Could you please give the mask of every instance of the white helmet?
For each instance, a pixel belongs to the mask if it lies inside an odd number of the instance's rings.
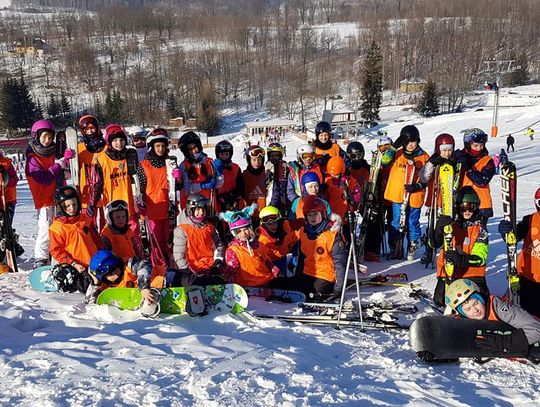
[[[147,132],[143,127],[139,126],[134,126],[129,129],[128,134],[133,137],[135,136],[142,137],[146,137],[147,133]]]
[[[315,150],[312,145],[308,144],[302,144],[304,145],[300,145],[297,149],[297,159],[303,162],[302,157],[305,154],[315,154]]]
[[[377,142],[377,147],[379,147],[383,145],[387,145],[390,144],[390,146],[393,142],[391,138],[387,136],[381,136]]]

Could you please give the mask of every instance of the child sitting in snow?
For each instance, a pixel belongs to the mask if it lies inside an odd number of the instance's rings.
[[[106,225],[101,232],[101,239],[105,248],[113,252],[125,261],[133,257],[143,258],[140,240],[136,239],[133,232],[129,227],[128,220],[128,205],[126,201],[122,200],[116,200],[107,204],[105,210]]]

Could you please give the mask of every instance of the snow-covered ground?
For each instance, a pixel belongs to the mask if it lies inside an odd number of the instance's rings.
[[[503,360],[491,361],[483,365],[468,361],[447,365],[427,365],[416,358],[408,343],[407,332],[360,331],[353,329],[338,330],[254,319],[245,313],[238,316],[212,315],[200,318],[166,317],[155,320],[137,320],[132,313],[110,312],[106,307],[84,305],[80,294],[40,294],[30,289],[27,278],[33,262],[32,250],[36,232],[36,218],[27,185],[23,180],[18,187],[18,202],[15,223],[26,251],[20,262],[21,273],[0,275],[0,404],[49,406],[78,405],[212,406],[225,405],[273,405],[296,406],[327,405],[407,405],[460,406],[465,405],[536,406],[540,397],[540,375],[534,366]],[[518,213],[520,217],[533,211],[533,195],[538,185],[540,140],[529,141],[522,131],[531,124],[540,133],[540,105],[537,87],[511,90],[521,92],[529,107],[502,107],[499,120],[500,134],[515,133],[517,150],[509,154],[519,170]],[[491,125],[491,108],[487,105],[483,111],[472,111],[426,119],[419,126],[424,148],[431,153],[437,133],[446,132],[453,134],[461,147],[462,130],[476,125],[488,132]],[[505,286],[505,247],[495,229],[501,215],[499,179],[496,175],[491,184],[496,214],[489,224],[491,242],[488,267],[488,283],[495,294],[502,294]],[[410,280],[431,291],[435,282],[434,273],[415,261],[368,263],[370,273],[407,272]],[[408,288],[363,288],[363,301],[375,296],[384,296],[395,301],[410,302]],[[244,163],[241,153],[244,143],[239,132],[224,135],[235,143],[235,162]],[[251,299],[249,310],[272,310],[290,307]],[[302,140],[289,134],[285,141],[289,159],[293,159],[295,150]],[[489,140],[487,147],[493,155],[506,145],[503,137]],[[376,148],[376,135],[368,134],[360,138],[368,152]],[[391,123],[383,127],[394,138],[404,123]]]

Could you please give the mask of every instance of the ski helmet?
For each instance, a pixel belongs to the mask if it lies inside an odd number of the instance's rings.
[[[251,164],[251,157],[262,157],[262,158],[264,162],[265,153],[264,149],[258,145],[250,145],[247,150],[245,154],[248,166],[252,165]]]
[[[190,157],[188,149],[189,144],[195,144],[201,153],[203,149],[200,137],[196,133],[192,131],[188,131],[181,136],[179,140],[179,147],[182,152],[186,158]]]
[[[420,143],[420,135],[419,131],[417,127],[413,125],[407,125],[402,128],[400,132],[400,136],[405,136],[408,142],[416,141],[416,142]]]
[[[479,210],[480,200],[478,195],[472,186],[464,186],[459,190],[455,196],[455,208],[457,215],[461,215],[460,207],[465,206],[465,204],[470,205],[469,207],[475,215]]]
[[[55,191],[54,197],[54,201],[58,217],[59,216],[67,216],[65,217],[78,216],[81,212],[81,203],[79,195],[77,191],[74,187],[70,186],[62,186]],[[77,203],[77,212],[73,215],[67,215],[64,211],[63,206],[62,208],[62,203],[71,199],[76,199]]]
[[[232,144],[227,140],[222,140],[216,144],[215,147],[215,154],[216,158],[219,158],[219,154],[227,152],[231,154],[230,155],[229,159],[231,159],[233,155],[234,149]]]
[[[82,274],[73,266],[65,263],[61,263],[54,266],[51,270],[51,276],[56,283],[59,292],[67,292],[71,293],[79,291],[79,286],[78,282],[81,281]]]
[[[475,143],[480,143],[484,144],[487,142],[488,138],[487,134],[482,130],[478,128],[471,128],[464,131],[463,142],[465,147],[468,147],[469,144],[474,142]]]
[[[99,281],[103,281],[103,278],[108,274],[113,271],[118,267],[123,271],[123,263],[121,258],[117,256],[110,250],[105,250],[101,249],[96,252],[92,257],[90,261],[89,269],[89,273],[95,276]]]
[[[136,137],[141,138],[146,138],[148,132],[141,126],[134,126],[129,129],[128,133],[132,138]]]
[[[112,213],[120,210],[124,210],[126,214],[126,219],[128,219],[129,215],[128,206],[127,202],[123,200],[115,200],[113,201],[108,203],[105,208],[105,215],[106,221],[109,226],[114,226],[112,219]]]
[[[243,211],[235,211],[231,216],[229,222],[228,221],[229,227],[229,228],[232,232],[237,229],[245,227],[248,227],[252,225],[252,221],[250,215],[247,213]]]
[[[331,157],[327,164],[327,173],[333,176],[341,176],[345,174],[346,167],[345,166],[345,162],[342,157],[339,156]]]
[[[206,214],[202,217],[195,217],[194,212],[195,208],[205,208],[208,213],[209,200],[204,195],[195,193],[196,194],[190,194],[187,199],[186,206],[186,213],[188,217],[195,223],[202,223],[206,218]]]
[[[538,188],[535,194],[535,203],[536,209],[539,213],[540,211],[540,188]]]
[[[151,131],[148,135],[146,140],[146,144],[148,149],[152,149],[154,144],[158,142],[162,142],[166,144],[167,147],[169,144],[169,139],[168,134],[166,130],[162,128],[156,128]]]
[[[307,196],[302,198],[303,200],[303,213],[305,217],[312,212],[320,212],[323,218],[326,218],[327,212],[327,207],[323,200],[315,196]]]
[[[316,139],[322,133],[328,133],[330,136],[332,132],[332,129],[331,124],[325,121],[318,122],[315,128],[315,133]]]
[[[110,146],[113,140],[117,138],[122,138],[127,144],[127,134],[124,129],[120,124],[111,124],[106,127],[104,137],[105,142]]]
[[[268,155],[273,152],[277,152],[281,154],[281,157],[283,157],[285,153],[285,149],[284,148],[280,143],[274,142],[275,143],[270,143],[268,147],[267,148],[267,153]]]
[[[31,136],[35,139],[39,140],[39,137],[43,131],[49,131],[54,134],[56,130],[55,125],[49,120],[38,120],[32,125],[31,130]]]
[[[279,209],[273,206],[266,206],[260,211],[259,216],[261,223],[265,224],[269,224],[274,223],[282,219],[281,213],[280,213]]]
[[[386,136],[383,136],[382,138],[381,136],[377,142],[377,147],[379,147],[387,145],[391,145],[393,142],[393,141],[390,137]]]
[[[348,144],[346,151],[348,156],[351,161],[356,162],[363,160],[365,155],[365,151],[364,147],[361,142],[356,141],[354,141]]]
[[[297,149],[297,158],[300,162],[304,161],[303,157],[308,154],[313,156],[315,154],[315,150],[312,145],[308,144],[302,144],[304,145],[300,145]]]
[[[446,305],[457,311],[461,313],[460,309],[462,304],[468,300],[472,295],[476,293],[480,293],[480,290],[477,284],[472,281],[468,279],[459,279],[454,281],[446,288],[445,297],[445,301]]]
[[[99,123],[97,118],[93,115],[83,115],[79,120],[78,124],[81,131],[82,133],[88,124],[93,124],[97,132],[99,129]]]
[[[316,183],[320,186],[321,181],[319,177],[316,173],[312,171],[307,171],[309,172],[304,173],[301,178],[301,183],[303,191],[307,193],[307,187],[309,184]]]
[[[455,146],[455,141],[453,136],[447,133],[443,133],[439,135],[438,135],[435,141],[435,153],[440,154],[442,148],[443,149],[450,149],[454,150]]]

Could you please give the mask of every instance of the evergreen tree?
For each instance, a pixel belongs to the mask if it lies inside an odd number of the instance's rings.
[[[53,94],[50,94],[49,99],[47,106],[47,113],[50,119],[56,119],[60,116],[61,112],[61,107],[60,103]]]
[[[117,122],[122,120],[123,105],[124,103],[118,90],[113,90],[113,93],[108,92],[105,99],[104,111],[104,115],[108,122]]]
[[[201,130],[206,132],[210,137],[218,131],[220,119],[216,108],[216,104],[214,90],[210,80],[205,79],[202,85],[200,102],[197,115],[197,127]]]
[[[521,52],[515,60],[515,66],[518,68],[513,72],[511,73],[509,79],[509,83],[513,86],[526,85],[529,81],[529,77],[528,56],[526,52]]]
[[[71,106],[69,101],[66,95],[63,91],[61,94],[60,104],[62,116],[67,117],[71,116],[72,112],[71,111]]]
[[[439,107],[437,91],[437,86],[435,82],[430,80],[424,90],[422,95],[419,100],[417,104],[417,109],[420,114],[424,116],[429,116],[434,115],[439,113]]]
[[[169,114],[171,118],[175,118],[181,115],[181,112],[176,99],[174,92],[170,92],[167,97],[166,105],[168,114]]]
[[[13,78],[9,78],[3,82],[0,92],[0,120],[3,126],[8,129],[13,130],[20,128],[30,128],[34,121],[41,117],[40,113],[29,92],[25,82],[23,80],[19,81]]]
[[[20,119],[21,119],[19,127],[29,129],[36,120],[38,120],[43,117],[38,110],[36,105],[31,96],[27,86],[25,82],[21,79],[19,89],[19,97]]]
[[[380,119],[379,116],[380,107],[382,102],[382,62],[383,62],[381,49],[380,48],[376,41],[372,40],[367,53],[362,70],[363,77],[362,88],[362,94],[361,113],[363,118],[368,121],[375,121]]]

